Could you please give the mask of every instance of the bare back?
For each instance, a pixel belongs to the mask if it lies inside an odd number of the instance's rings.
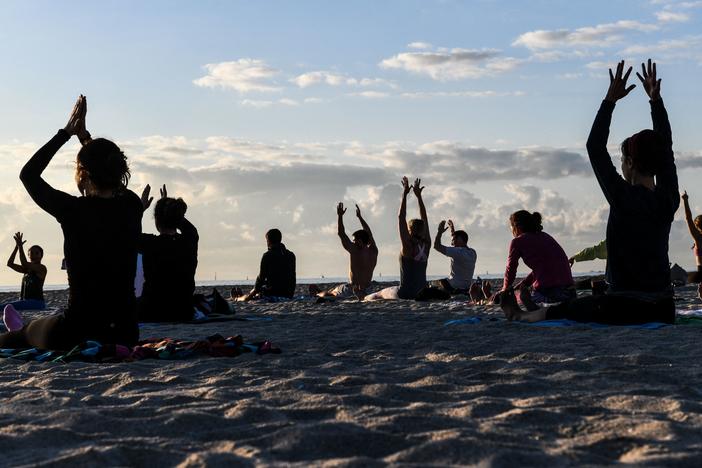
[[[372,280],[374,269],[377,263],[378,249],[374,244],[366,246],[360,247],[353,245],[348,249],[350,256],[350,281],[352,285],[357,286],[364,291],[370,284]]]

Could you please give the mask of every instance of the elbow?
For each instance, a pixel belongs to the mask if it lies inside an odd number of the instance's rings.
[[[593,140],[591,136],[587,141],[586,144],[586,149],[589,155],[596,151],[597,145]]]
[[[31,178],[31,174],[30,170],[28,170],[26,165],[25,165],[20,172],[19,178],[23,183],[24,184]]]

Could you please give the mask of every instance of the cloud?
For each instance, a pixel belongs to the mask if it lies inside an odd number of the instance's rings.
[[[408,43],[407,48],[412,49],[426,50],[432,48],[432,45],[430,43],[417,41],[417,42]]]
[[[511,150],[494,150],[486,148],[468,146],[453,142],[434,142],[411,148],[390,146],[374,154],[376,158],[399,173],[422,174],[427,178],[432,178],[443,183],[457,183],[468,180],[488,181],[493,180],[518,180],[528,178],[548,180],[572,176],[592,175],[589,163],[581,154],[561,149],[543,148],[527,148]]]
[[[500,51],[495,49],[465,49],[457,48],[451,49],[439,48],[432,51],[410,52],[400,53],[389,58],[382,60],[379,65],[382,69],[396,69],[422,75],[426,75],[435,80],[442,81],[478,78],[503,73],[513,69],[519,65],[520,60],[510,57],[503,57]]]
[[[211,64],[206,64],[204,67],[208,74],[193,81],[196,86],[210,88],[214,88],[231,89],[243,94],[253,92],[271,92],[280,91],[281,88],[271,83],[271,79],[279,74],[279,70],[266,65],[264,61],[258,59],[244,58],[235,61],[223,62]]]
[[[322,84],[335,87],[344,85],[349,86],[371,87],[378,86],[385,86],[395,88],[395,84],[387,80],[380,78],[358,78],[350,77],[340,73],[325,71],[311,71],[295,77],[289,80],[301,88],[305,88],[316,85]]]
[[[386,98],[390,96],[388,93],[376,91],[362,91],[364,92],[350,93],[347,95],[351,96],[355,96],[372,99],[379,99]]]
[[[663,11],[656,12],[656,16],[658,20],[663,23],[680,22],[684,22],[689,21],[690,15],[686,13],[663,10]]]
[[[299,101],[293,99],[287,98],[282,98],[275,101],[269,100],[257,100],[245,99],[241,101],[241,105],[245,107],[257,108],[259,109],[271,107],[272,105],[277,104],[285,106],[295,107],[300,105]],[[310,100],[305,102],[311,102]]]
[[[702,35],[693,35],[680,38],[662,40],[654,44],[646,44],[631,46],[624,49],[621,53],[627,56],[654,56],[660,59],[670,61],[679,60],[694,61],[698,63],[702,63]]]
[[[356,84],[356,80],[337,73],[322,71],[312,71],[300,75],[290,80],[292,82],[301,88],[305,88],[313,85],[322,84],[326,84],[332,86],[339,86],[343,84],[351,85]]]
[[[455,98],[481,98],[496,97],[519,96],[523,96],[526,94],[522,91],[500,91],[485,90],[481,91],[443,91],[421,92],[409,92],[401,93],[401,97],[413,99],[426,98],[432,98],[437,97],[442,98],[446,97]]]
[[[567,29],[551,30],[535,30],[520,35],[511,45],[516,46],[523,46],[531,50],[572,48],[580,46],[601,47],[607,47],[616,42],[620,42],[623,38],[624,34],[632,31],[639,32],[650,32],[659,29],[658,25],[628,20],[621,20],[616,22],[580,28],[572,30]]]

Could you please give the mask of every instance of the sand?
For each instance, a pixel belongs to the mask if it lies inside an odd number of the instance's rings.
[[[698,464],[702,458],[702,328],[676,325],[659,330],[620,328],[543,328],[499,320],[470,325],[443,326],[445,321],[479,313],[498,318],[502,315],[492,307],[468,307],[464,301],[427,303],[399,302],[314,304],[307,302],[239,306],[239,313],[273,317],[271,322],[232,322],[195,325],[146,325],[142,337],[165,336],[195,339],[216,333],[241,335],[250,340],[271,339],[284,354],[108,364],[73,363],[53,364],[0,360],[0,453],[2,465],[101,466],[225,466],[287,465],[298,466],[468,465],[495,466],[629,463],[659,465]],[[678,290],[681,308],[699,308],[692,286]],[[61,306],[65,292],[49,293],[52,305]]]

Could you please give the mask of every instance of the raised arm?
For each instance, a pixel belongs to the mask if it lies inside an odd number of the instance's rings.
[[[698,248],[702,248],[702,235],[695,225],[691,210],[689,204],[689,200],[686,191],[681,196],[683,202],[686,220],[688,229],[695,243]]]
[[[16,244],[17,250],[19,254],[20,260],[20,267],[22,273],[26,273],[33,272],[42,279],[44,279],[46,275],[47,271],[44,265],[32,263],[27,260],[24,250],[23,246],[26,242],[23,238],[22,232],[17,232],[14,237]]]
[[[422,196],[422,192],[425,187],[421,185],[421,181],[418,177],[414,183],[412,188],[418,202],[420,213],[420,217],[424,224],[424,236],[430,243],[431,239],[430,232],[427,214],[425,205]]]
[[[450,218],[447,222],[447,224],[450,230],[450,236],[451,234],[452,238],[455,233],[455,226],[452,220]]]
[[[33,200],[44,210],[53,216],[58,218],[69,209],[69,203],[73,197],[50,186],[41,176],[53,157],[64,144],[74,135],[78,134],[84,126],[85,110],[85,99],[81,94],[75,105],[73,111],[65,128],[61,130],[32,156],[20,172],[20,179]]]
[[[627,95],[636,85],[631,85],[627,87],[626,82],[631,72],[631,66],[623,75],[624,61],[620,61],[617,66],[615,75],[609,69],[610,79],[610,85],[606,96],[600,107],[592,127],[587,143],[587,149],[590,161],[599,184],[610,206],[616,207],[625,195],[627,186],[626,181],[617,173],[607,149],[607,144],[612,115],[616,102]]]
[[[353,244],[346,233],[345,228],[343,221],[343,217],[346,211],[344,207],[342,202],[339,202],[337,206],[337,233],[340,239],[342,246],[345,250],[350,252]]]
[[[412,248],[411,238],[407,224],[406,218],[407,202],[407,197],[411,189],[406,175],[402,180],[403,191],[400,208],[398,216],[398,225],[401,244],[401,256],[410,256]]]
[[[7,262],[7,266],[17,272],[22,273],[26,273],[22,266],[22,265],[17,264],[15,263],[17,254],[19,249],[19,245],[16,243],[14,248]]]
[[[656,63],[648,59],[647,65],[642,63],[642,74],[637,74],[650,100],[653,129],[663,138],[664,146],[656,175],[656,190],[661,190],[667,194],[673,213],[677,210],[680,202],[678,181],[672,146],[672,132],[667,112],[660,94],[661,79],[657,77]]]
[[[434,242],[434,249],[445,255],[446,255],[447,251],[446,247],[441,243],[441,238],[443,233],[450,229],[446,225],[446,221],[442,220],[438,226],[437,233]]]
[[[361,225],[363,230],[368,234],[369,238],[369,246],[373,248],[377,248],[372,232],[369,226],[365,220],[362,216],[359,206],[356,203],[356,215]]]

